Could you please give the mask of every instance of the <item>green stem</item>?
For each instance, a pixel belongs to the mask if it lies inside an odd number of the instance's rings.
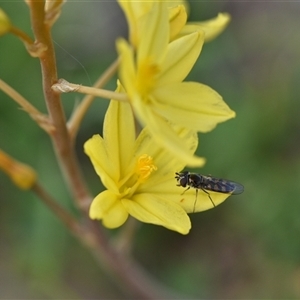
[[[41,185],[37,182],[32,188],[32,190],[42,201],[62,222],[74,235],[77,235],[82,232],[82,231],[78,222],[68,211],[64,208],[44,189],[42,185]]]

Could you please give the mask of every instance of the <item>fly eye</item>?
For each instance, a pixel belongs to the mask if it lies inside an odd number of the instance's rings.
[[[186,186],[188,182],[186,181],[188,181],[186,177],[181,177],[179,181],[179,183],[182,187],[186,187]]]
[[[185,187],[188,185],[189,185],[189,177],[187,172],[183,172],[181,173],[174,173],[176,174],[175,179],[176,179],[178,184],[176,185],[180,186]]]

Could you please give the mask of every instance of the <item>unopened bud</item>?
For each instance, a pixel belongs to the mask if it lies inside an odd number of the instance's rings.
[[[0,7],[0,36],[5,34],[5,33],[9,32],[9,31],[11,27],[11,23],[9,19],[2,9]]]
[[[4,152],[0,150],[0,169],[2,169],[19,188],[22,189],[26,190],[32,188],[36,181],[37,176],[35,171],[29,166],[25,164],[19,162],[15,160]]]

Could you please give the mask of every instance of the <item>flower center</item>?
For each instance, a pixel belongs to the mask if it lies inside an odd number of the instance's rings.
[[[137,89],[142,96],[144,98],[148,97],[147,96],[155,85],[156,81],[156,76],[159,72],[159,68],[157,64],[154,64],[151,58],[147,58],[140,62],[140,63],[138,67],[137,82]]]
[[[136,170],[135,170],[139,177],[139,181],[143,181],[149,177],[153,171],[156,171],[157,169],[153,162],[153,158],[145,153],[138,158],[136,166]]]
[[[147,154],[142,154],[144,155],[139,156],[136,163],[135,167],[132,173],[127,175],[129,176],[125,178],[124,178],[120,184],[120,192],[121,198],[124,197],[130,198],[136,191],[140,186],[143,183],[148,179],[152,172],[157,170],[157,168],[153,161],[153,158]]]

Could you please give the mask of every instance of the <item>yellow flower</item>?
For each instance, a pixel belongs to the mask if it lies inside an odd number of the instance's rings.
[[[188,191],[182,196],[183,188],[176,187],[175,173],[185,167],[182,163],[172,158],[154,142],[146,128],[145,127],[136,139],[135,135],[136,131],[132,110],[129,104],[112,100],[105,117],[103,132],[103,137],[95,135],[85,143],[84,148],[85,152],[89,157],[106,190],[97,195],[90,206],[90,218],[102,220],[103,225],[109,228],[116,228],[122,225],[130,215],[142,222],[160,225],[186,235],[192,227],[187,212],[193,212],[195,200],[195,190]],[[178,129],[177,132],[189,147],[189,153],[194,152],[197,147],[198,141],[197,137],[193,132]],[[195,212],[211,208],[213,207],[206,194],[202,200],[203,194],[199,193]],[[226,196],[221,199],[213,199],[216,205],[224,201]]]
[[[219,13],[217,17],[203,22],[195,22],[187,23],[187,11],[189,7],[187,2],[183,0],[179,1],[167,1],[170,28],[169,35],[170,40],[173,40],[179,36],[198,30],[203,30],[205,34],[205,42],[212,40],[220,34],[227,26],[230,20],[230,15],[226,13]],[[153,7],[154,1],[134,1],[132,0],[126,1],[118,0],[119,4],[123,10],[129,27],[129,41],[136,49],[143,34],[140,31],[140,24],[141,20]]]
[[[105,116],[103,138],[99,135],[95,135],[85,143],[84,148],[102,182],[107,189],[94,198],[90,208],[90,218],[102,220],[104,226],[111,228],[116,228],[122,225],[130,215],[143,222],[160,225],[183,234],[187,234],[191,226],[188,215],[181,206],[173,201],[170,195],[165,192],[166,187],[172,182],[173,193],[178,192],[174,178],[174,173],[183,167],[180,163],[176,165],[175,161],[171,159],[154,144],[146,129],[141,132],[136,140],[135,135],[135,126],[131,108],[129,104],[112,100]],[[186,137],[186,141],[192,144],[194,152],[197,145],[197,138],[193,135]]]
[[[211,130],[219,123],[234,117],[235,113],[226,105],[219,94],[206,85],[194,82],[182,82],[192,68],[200,53],[204,39],[204,33],[200,30],[183,36],[169,43],[169,24],[168,11],[164,2],[155,2],[149,12],[144,15],[139,24],[140,32],[142,37],[135,52],[125,40],[117,40],[117,47],[121,59],[119,77],[126,91],[135,114],[141,124],[147,127],[155,141],[165,148],[179,160],[191,166],[200,166],[204,165],[204,159],[195,156],[189,152],[185,143],[174,130],[173,123],[184,128],[198,132],[207,132]]]

